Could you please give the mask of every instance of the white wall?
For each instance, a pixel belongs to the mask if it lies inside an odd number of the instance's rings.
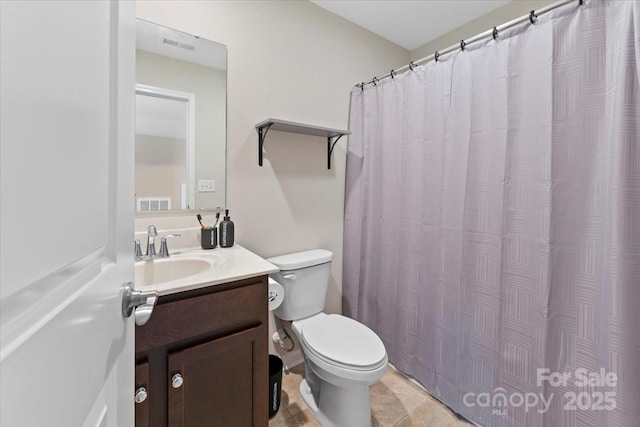
[[[171,197],[172,208],[179,208],[181,200],[181,184],[185,182],[187,178],[186,155],[186,141],[182,139],[169,138],[156,136],[136,134],[135,177],[135,198],[142,197]]]
[[[330,172],[326,166],[326,139],[269,131],[266,140],[266,155],[263,168],[258,166],[256,123],[271,117],[348,130],[349,95],[354,84],[406,64],[409,59],[409,52],[306,1],[161,1],[137,1],[137,17],[226,44],[228,48],[228,141],[227,148],[228,190],[227,203],[235,224],[237,242],[264,257],[313,248],[324,248],[334,252],[331,281],[326,306],[328,312],[341,312],[343,207],[344,198],[346,138],[340,139],[334,152]],[[136,230],[142,230],[151,222],[161,229],[197,225],[194,215],[137,220]],[[300,356],[297,352],[284,359],[286,363]]]

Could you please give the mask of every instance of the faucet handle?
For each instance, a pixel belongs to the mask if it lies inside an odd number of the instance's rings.
[[[176,237],[180,237],[183,235],[179,234],[170,234],[163,236],[161,239],[161,246],[160,251],[158,255],[159,257],[163,257],[165,258],[170,256],[168,249],[167,243],[167,239]]]
[[[142,249],[141,251],[140,241],[136,239],[134,242],[134,257],[136,261],[137,261],[143,258]]]

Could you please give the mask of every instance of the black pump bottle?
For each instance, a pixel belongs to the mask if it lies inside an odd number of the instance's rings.
[[[229,215],[229,211],[227,208],[225,211],[225,215],[222,221],[219,226],[219,242],[221,247],[224,248],[232,247],[234,244],[234,223],[230,219]]]

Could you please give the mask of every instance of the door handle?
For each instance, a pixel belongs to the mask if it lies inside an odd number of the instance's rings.
[[[158,292],[154,290],[148,291],[138,291],[133,289],[133,282],[126,282],[124,288],[122,306],[122,311],[123,317],[128,318],[133,312],[136,325],[141,326],[145,324],[149,319],[151,315],[158,298]]]

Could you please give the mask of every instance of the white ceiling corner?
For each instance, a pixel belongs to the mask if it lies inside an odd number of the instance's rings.
[[[510,0],[309,0],[315,4],[408,50],[413,50],[505,4]]]

